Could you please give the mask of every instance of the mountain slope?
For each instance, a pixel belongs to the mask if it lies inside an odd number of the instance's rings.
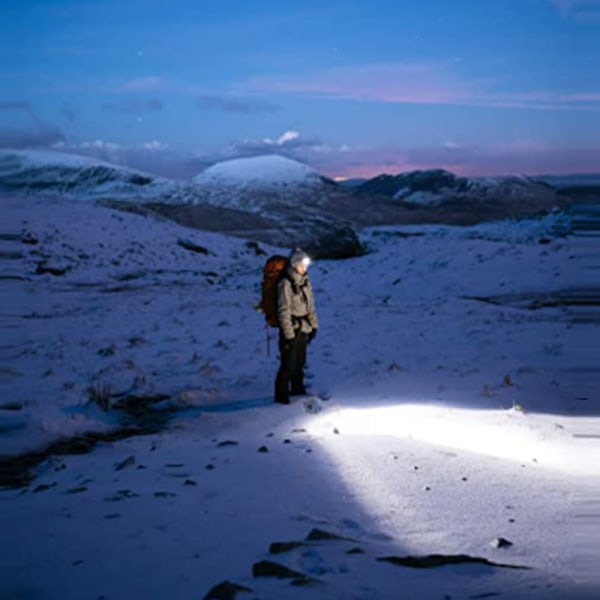
[[[12,193],[31,193],[66,196],[85,201],[94,201],[106,199],[139,202],[159,201],[170,203],[193,201],[193,191],[189,186],[93,158],[52,151],[28,150],[0,150],[0,191]]]
[[[546,183],[534,180],[524,176],[512,176],[477,178],[460,177],[442,169],[414,171],[397,175],[381,175],[364,183],[358,188],[361,193],[373,195],[383,195],[404,203],[419,206],[439,206],[452,202],[483,203],[536,202],[542,204],[557,203],[557,191]]]
[[[224,209],[246,212],[253,217],[259,217],[275,224],[267,229],[246,231],[244,235],[278,245],[286,246],[301,245],[315,255],[342,258],[362,253],[362,248],[346,212],[340,209],[340,203],[353,203],[358,206],[363,204],[362,200],[302,163],[278,155],[267,155],[255,157],[230,160],[211,166],[194,178],[198,197],[206,204]]]
[[[279,215],[286,208],[301,210],[304,205],[314,206],[325,203],[329,193],[337,191],[337,187],[332,181],[325,178],[303,163],[276,155],[266,155],[254,157],[230,160],[215,164],[199,174],[193,181],[199,188],[205,201],[213,205],[243,210],[267,216],[275,214]]]

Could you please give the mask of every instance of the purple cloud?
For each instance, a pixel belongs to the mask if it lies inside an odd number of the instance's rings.
[[[283,148],[274,149],[268,143],[265,149],[302,161],[329,177],[371,177],[384,173],[393,174],[420,169],[443,168],[461,175],[501,175],[513,173],[535,174],[562,174],[578,172],[598,172],[600,148],[565,148],[546,145],[535,140],[523,139],[509,143],[469,146],[448,142],[439,146],[425,147],[332,146],[321,143],[306,143],[287,150]],[[250,155],[248,151],[260,147],[260,142],[240,143],[231,148],[232,153],[237,150],[241,156]]]
[[[301,149],[311,148],[312,149],[322,147],[321,141],[315,137],[307,137],[302,135],[296,131],[286,131],[280,137],[272,139],[270,138],[248,139],[241,140],[232,144],[229,149],[230,153],[237,156],[246,156],[273,153],[278,153],[283,155],[292,154]]]
[[[197,98],[196,105],[201,110],[212,110],[230,113],[235,113],[251,115],[251,114],[270,113],[278,111],[279,107],[269,102],[261,100],[238,98],[216,95],[202,95]]]
[[[117,101],[118,102],[108,102],[102,104],[102,110],[109,112],[116,112],[126,114],[138,114],[142,112],[162,111],[163,107],[161,100],[156,99],[140,100],[131,98]]]
[[[460,74],[455,63],[450,61],[423,63],[383,63],[331,69],[311,74],[304,77],[284,78],[253,77],[239,87],[253,92],[307,95],[324,99],[328,98],[387,103],[480,106],[502,108],[521,108],[541,110],[600,110],[600,91],[561,93],[550,91],[513,92],[501,93],[490,90],[493,81],[481,79],[470,79]]]

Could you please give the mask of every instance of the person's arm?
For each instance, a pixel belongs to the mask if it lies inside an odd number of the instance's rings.
[[[291,309],[292,288],[290,282],[284,277],[279,283],[277,288],[278,300],[278,318],[280,327],[284,337],[287,340],[291,340],[295,338],[295,332],[293,327]]]
[[[319,326],[318,320],[315,307],[313,291],[312,286],[309,279],[307,283],[307,304],[308,312],[307,316],[309,324],[313,330],[317,330]]]

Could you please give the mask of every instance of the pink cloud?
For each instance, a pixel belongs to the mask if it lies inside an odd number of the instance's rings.
[[[514,173],[533,175],[547,174],[600,173],[600,147],[592,148],[579,147],[563,148],[547,145],[535,139],[517,139],[512,141],[478,146],[464,146],[450,142],[439,146],[400,148],[356,148],[346,152],[333,151],[325,155],[305,154],[304,161],[329,177],[373,177],[383,173],[394,174],[419,169],[443,168],[462,176],[503,175]]]
[[[377,64],[331,69],[303,78],[283,78],[253,77],[242,86],[247,89],[281,93],[289,93],[312,94],[316,96],[368,101],[418,103],[458,103],[470,97],[476,92],[474,85],[458,78],[442,63],[383,63]]]
[[[549,91],[514,92],[500,93],[487,90],[494,82],[482,79],[469,79],[458,73],[455,64],[447,62],[431,62],[427,63],[388,63],[364,65],[326,70],[303,77],[289,78],[253,77],[240,86],[247,91],[307,95],[328,99],[339,99],[388,103],[482,106],[501,108],[522,108],[540,110],[600,110],[600,92],[574,92],[566,94]]]

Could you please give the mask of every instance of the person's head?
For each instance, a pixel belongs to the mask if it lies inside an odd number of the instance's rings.
[[[297,248],[292,251],[289,258],[290,264],[299,274],[304,275],[307,271],[309,265],[311,261],[309,256],[300,248]]]

